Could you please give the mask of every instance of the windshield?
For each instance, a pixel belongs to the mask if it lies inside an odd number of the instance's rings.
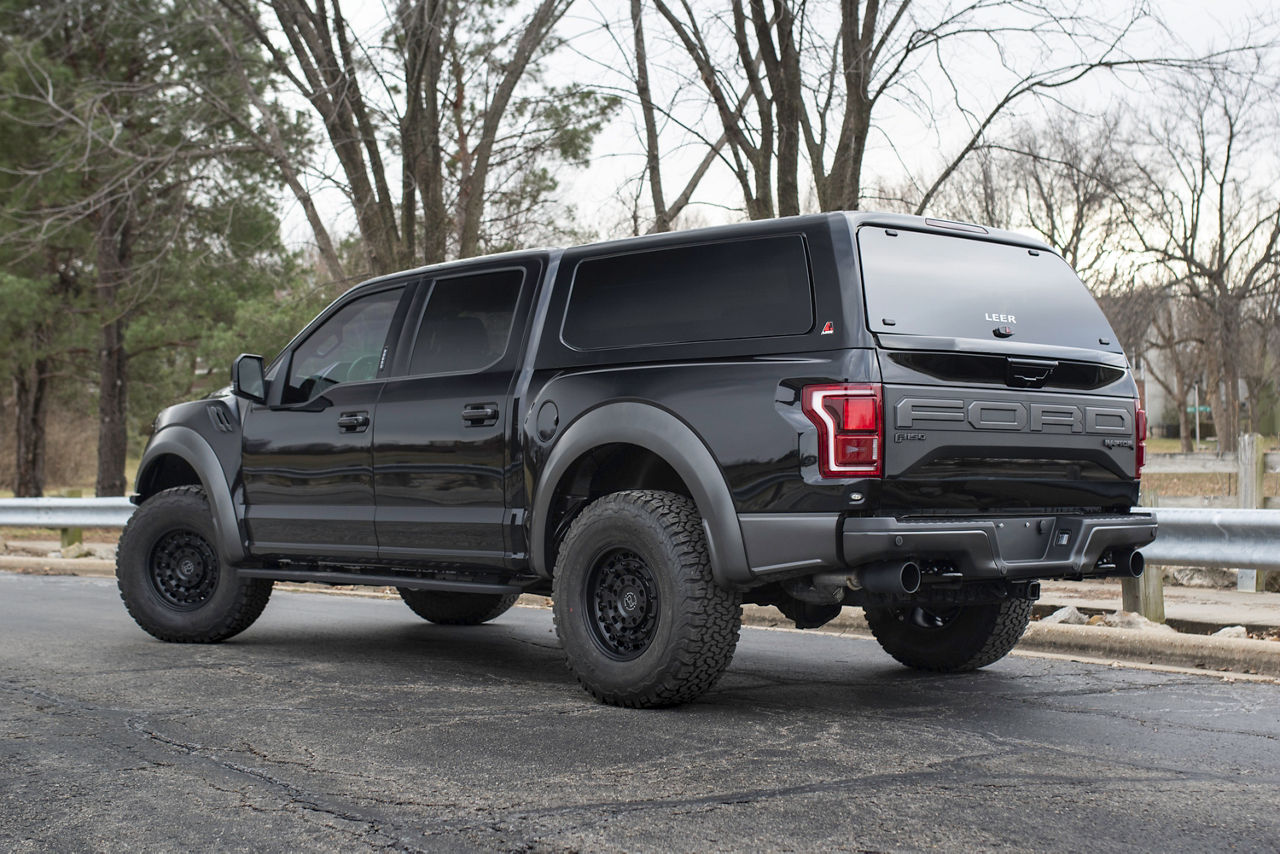
[[[870,226],[858,228],[857,237],[869,329],[879,333],[1054,345],[1121,353],[1121,348],[1098,304],[1068,264],[1053,252],[971,238]]]

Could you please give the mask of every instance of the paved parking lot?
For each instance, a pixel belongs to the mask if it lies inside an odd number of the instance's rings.
[[[0,574],[0,850],[580,850],[843,849],[873,851],[937,849],[1207,850],[1276,851],[1280,823],[1280,684],[1014,656],[973,677],[933,677],[900,669],[868,639],[748,629],[727,677],[700,703],[674,710],[639,712],[599,706],[563,670],[548,612],[521,608],[481,628],[444,628],[423,623],[399,602],[278,592],[259,623],[235,640],[218,646],[173,646],[151,640],[129,621],[109,580]]]

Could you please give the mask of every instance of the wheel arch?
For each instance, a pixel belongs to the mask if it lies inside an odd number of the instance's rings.
[[[164,489],[182,485],[201,485],[209,501],[221,556],[230,563],[237,563],[246,557],[234,502],[220,462],[209,443],[193,429],[178,424],[162,428],[152,439],[140,464],[136,481],[139,504]]]
[[[530,560],[535,572],[546,579],[552,576],[558,523],[557,504],[584,475],[584,461],[632,447],[648,455],[631,464],[646,475],[642,483],[619,481],[619,488],[654,487],[681,492],[691,497],[701,516],[716,582],[727,587],[742,587],[752,578],[732,496],[718,464],[701,438],[684,422],[659,407],[630,401],[607,404],[590,411],[575,420],[563,433],[551,451],[538,477],[530,525]],[[674,476],[682,490],[669,481]]]

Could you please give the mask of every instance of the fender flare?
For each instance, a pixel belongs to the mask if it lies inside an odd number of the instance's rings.
[[[171,425],[161,429],[152,439],[139,466],[138,483],[142,484],[142,478],[156,459],[167,454],[182,458],[196,473],[210,503],[219,549],[224,560],[232,564],[242,562],[246,555],[234,502],[220,463],[211,446],[199,433],[189,427],[178,425]]]
[[[546,565],[547,521],[555,489],[570,466],[583,454],[600,445],[615,443],[633,444],[649,450],[667,462],[685,483],[702,518],[713,574],[719,584],[728,587],[742,587],[753,581],[735,506],[721,470],[706,445],[689,426],[668,412],[655,406],[632,402],[619,402],[601,406],[584,414],[564,431],[552,450],[538,480],[532,510],[530,538],[530,560],[535,572],[546,579],[552,576],[552,567]]]

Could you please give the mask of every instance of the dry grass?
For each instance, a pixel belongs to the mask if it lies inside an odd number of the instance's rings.
[[[87,494],[91,494],[96,476],[97,458],[96,454],[97,428],[95,420],[58,412],[51,412],[48,419],[45,472],[46,494],[53,495],[62,490],[76,488],[87,489]],[[14,478],[16,448],[10,424],[5,424],[6,429],[0,431],[0,484],[11,489]]]

